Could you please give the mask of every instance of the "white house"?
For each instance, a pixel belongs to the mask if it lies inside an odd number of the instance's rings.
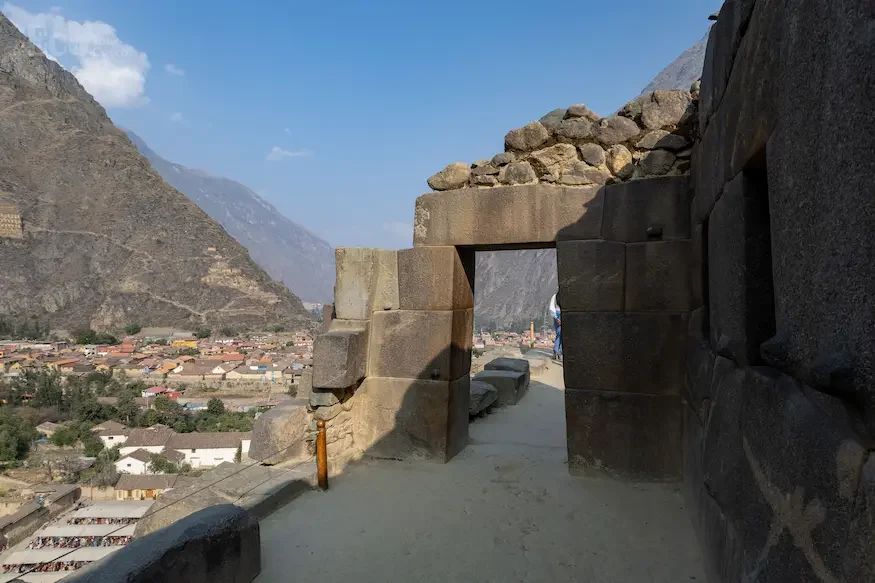
[[[234,462],[238,449],[241,448],[243,457],[248,455],[251,439],[251,433],[229,432],[213,432],[211,433],[196,433],[174,434],[167,444],[167,449],[176,451],[184,456],[184,462],[188,463],[193,467],[210,467],[218,465],[224,462]]]
[[[122,456],[119,460],[115,462],[116,469],[121,473],[125,473],[137,475],[141,475],[149,473],[148,468],[152,453],[143,449],[138,449],[130,453]]]
[[[139,428],[131,430],[129,436],[120,449],[120,454],[123,456],[131,453],[139,449],[152,453],[160,453],[171,438],[176,433],[171,429],[163,425],[157,424],[149,428]]]
[[[124,425],[115,421],[110,420],[102,423],[96,426],[92,429],[101,440],[106,448],[111,448],[117,445],[123,444],[127,440],[130,430]]]

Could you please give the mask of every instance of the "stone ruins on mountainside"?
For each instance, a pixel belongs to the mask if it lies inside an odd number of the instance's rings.
[[[634,100],[613,116],[601,118],[581,104],[558,110],[505,135],[505,150],[489,159],[450,164],[427,181],[435,191],[416,200],[412,250],[338,249],[334,318],[315,342],[312,386],[295,419],[328,420],[329,457],[336,465],[363,456],[449,460],[467,446],[475,253],[482,250],[556,247],[563,314],[568,459],[571,472],[642,481],[684,481],[687,502],[702,545],[710,580],[873,581],[875,574],[875,293],[873,189],[875,121],[872,111],[875,47],[871,33],[875,15],[859,0],[802,5],[781,0],[727,0],[711,30],[703,76],[690,91],[658,91]],[[261,432],[275,446],[297,432],[267,414]]]

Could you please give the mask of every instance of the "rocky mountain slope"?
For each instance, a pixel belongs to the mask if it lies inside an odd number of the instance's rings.
[[[335,273],[334,252],[328,243],[282,215],[276,208],[243,184],[165,160],[157,154],[137,135],[127,129],[127,134],[137,148],[148,160],[165,181],[186,195],[248,250],[252,258],[274,278],[283,282],[303,301],[327,303],[332,302]]]
[[[537,328],[545,319],[549,299],[558,287],[555,249],[489,252],[478,253],[476,265],[475,297],[476,305],[475,309],[476,325],[486,328],[525,329],[533,319]],[[701,76],[707,43],[707,35],[682,54],[655,77],[642,93],[648,93],[658,89],[687,89]]]
[[[0,264],[0,318],[8,322],[30,318],[56,328],[90,327],[109,330],[135,321],[143,325],[190,327],[200,325],[260,326],[307,319],[301,302],[282,284],[273,280],[248,257],[247,251],[183,194],[166,184],[123,132],[114,127],[103,108],[79,85],[74,76],[49,59],[20,33],[5,16],[0,15]]]

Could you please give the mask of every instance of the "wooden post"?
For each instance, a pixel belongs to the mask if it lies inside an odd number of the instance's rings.
[[[317,420],[317,426],[318,432],[316,445],[317,461],[317,466],[318,484],[321,489],[326,490],[328,489],[327,445],[326,424],[325,420]]]

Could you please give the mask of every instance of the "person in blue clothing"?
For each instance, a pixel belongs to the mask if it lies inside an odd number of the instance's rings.
[[[561,308],[559,298],[559,292],[558,292],[552,296],[550,301],[549,310],[553,318],[554,329],[556,334],[553,350],[553,358],[557,360],[561,360],[562,356],[561,321]]]

